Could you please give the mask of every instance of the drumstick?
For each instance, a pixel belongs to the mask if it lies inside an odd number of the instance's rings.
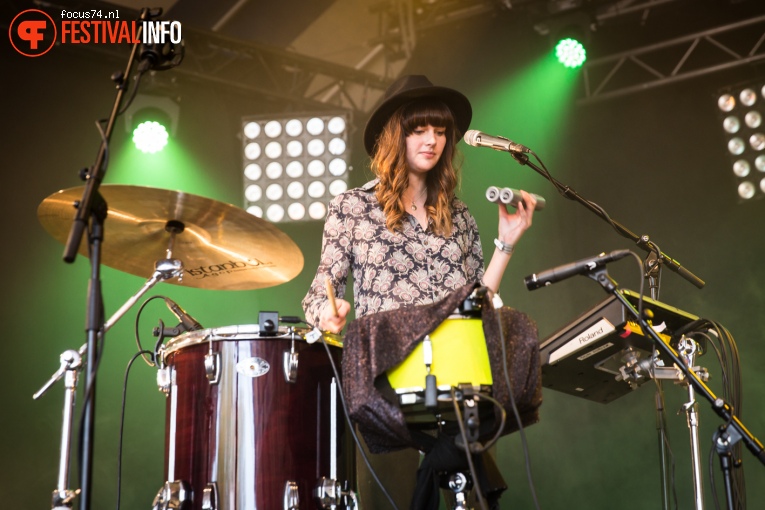
[[[338,312],[337,307],[335,301],[335,297],[333,288],[329,277],[325,277],[325,283],[327,295],[333,314],[333,316],[338,317]]]

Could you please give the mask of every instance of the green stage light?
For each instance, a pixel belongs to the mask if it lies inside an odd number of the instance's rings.
[[[175,134],[178,122],[179,106],[177,100],[166,97],[143,94],[138,94],[131,103],[125,117],[125,126],[127,133],[129,133],[136,148],[145,154],[154,154],[162,150],[167,146],[169,141]]]
[[[569,68],[577,68],[582,66],[586,60],[586,51],[583,45],[578,40],[571,38],[560,39],[555,48],[555,54],[560,63]]]
[[[168,143],[169,134],[166,127],[162,124],[156,121],[143,121],[134,129],[132,139],[137,149],[145,153],[153,154],[162,150]]]

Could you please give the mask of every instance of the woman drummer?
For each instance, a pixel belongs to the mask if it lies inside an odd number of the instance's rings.
[[[320,263],[314,280],[302,304],[307,319],[326,331],[340,334],[352,306],[345,298],[347,276],[352,272],[355,315],[359,317],[401,307],[435,303],[470,282],[480,282],[496,293],[515,246],[531,224],[536,198],[522,190],[523,200],[512,214],[504,204],[499,204],[499,226],[493,254],[485,270],[480,237],[475,220],[464,203],[455,196],[459,175],[456,144],[468,128],[473,110],[467,98],[456,90],[434,85],[423,75],[406,75],[389,86],[382,102],[371,115],[364,132],[364,142],[376,179],[358,188],[346,191],[331,201],[325,223]],[[407,506],[413,490],[418,459],[407,451],[373,457],[400,456],[385,463],[394,469],[383,468],[379,460],[373,461],[384,485],[397,495],[402,508]],[[333,304],[329,300],[328,281],[337,297]],[[402,468],[402,455],[409,458],[410,469]],[[364,504],[364,482],[360,479],[359,487]],[[375,508],[368,503],[361,508]]]

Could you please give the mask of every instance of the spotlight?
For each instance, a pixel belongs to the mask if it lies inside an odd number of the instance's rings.
[[[558,61],[566,67],[571,68],[577,68],[582,66],[586,60],[586,51],[584,45],[576,39],[570,37],[559,40],[555,48],[555,53]]]
[[[152,154],[160,151],[166,146],[171,135],[175,134],[179,109],[178,103],[171,99],[165,97],[142,95],[137,95],[126,115],[126,130],[131,133],[131,137],[137,149],[143,152]]]
[[[587,13],[579,10],[553,10],[556,14],[534,25],[535,30],[541,35],[549,37],[558,61],[566,67],[574,69],[582,66],[586,60],[587,56],[586,47],[590,40],[591,33],[595,26]]]
[[[729,157],[730,168],[739,202],[746,202],[765,196],[765,128],[762,124],[762,119],[765,112],[765,80],[759,82],[727,87],[718,93],[716,101],[719,119],[723,129],[726,151]]]
[[[329,200],[347,189],[350,155],[348,148],[348,128],[350,121],[348,111],[296,114],[281,118],[270,116],[246,117],[242,119],[242,127],[245,209],[250,213],[274,223],[319,220],[325,217]]]
[[[169,120],[163,112],[153,109],[144,109],[136,115],[134,123],[135,127],[132,133],[132,139],[137,149],[145,153],[155,153],[161,151],[167,145],[169,136],[168,130]]]

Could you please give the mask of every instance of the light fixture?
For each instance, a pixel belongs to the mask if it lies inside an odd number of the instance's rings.
[[[556,13],[534,25],[535,30],[541,35],[549,37],[557,60],[565,67],[575,69],[581,67],[587,59],[586,47],[590,41],[591,33],[595,26],[588,14],[569,5],[565,10],[559,6],[549,11]]]
[[[126,128],[136,148],[142,152],[151,154],[161,151],[167,144],[170,137],[174,135],[177,127],[177,121],[180,107],[177,102],[167,97],[138,94],[134,99],[125,115]]]
[[[329,201],[347,189],[350,155],[348,144],[348,128],[350,120],[348,111],[296,114],[279,118],[272,116],[244,117],[242,121],[244,195],[245,209],[252,214],[274,223],[319,220],[325,219]]]
[[[746,202],[765,196],[765,127],[761,121],[765,112],[765,79],[759,82],[727,87],[718,93],[716,103],[719,119],[723,129],[726,151],[729,158],[729,170],[733,177],[735,189],[739,202]]]
[[[569,68],[578,68],[582,66],[586,60],[586,50],[583,44],[577,39],[570,37],[566,37],[559,40],[555,47],[555,51],[556,57],[560,63]]]

